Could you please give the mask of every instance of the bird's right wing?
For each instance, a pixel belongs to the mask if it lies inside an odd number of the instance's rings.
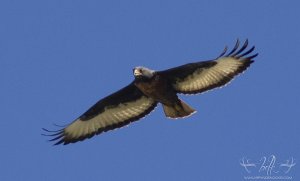
[[[99,101],[87,111],[77,119],[63,129],[56,131],[51,131],[44,129],[46,132],[54,132],[47,136],[53,136],[55,137],[49,141],[57,141],[54,145],[61,144],[67,144],[72,143],[90,138],[95,135],[104,132],[118,128],[122,127],[134,121],[136,121],[150,113],[157,105],[156,101],[146,96],[132,83],[131,84],[115,93]]]
[[[230,51],[226,56],[227,46],[221,55],[215,60],[199,62],[187,64],[181,66],[158,72],[160,74],[167,78],[171,83],[176,92],[186,94],[192,94],[201,93],[214,88],[223,86],[224,85],[231,81],[234,77],[247,69],[253,61],[253,58],[259,54],[250,55],[248,54],[252,53],[255,47],[254,46],[246,51],[248,44],[248,40],[246,40],[243,46],[239,49],[239,42],[238,40],[232,51]]]

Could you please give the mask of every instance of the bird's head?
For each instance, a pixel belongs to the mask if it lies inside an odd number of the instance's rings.
[[[136,67],[133,69],[133,73],[135,78],[147,78],[149,79],[153,77],[155,72],[154,70],[149,69],[145,67],[142,67],[138,66],[140,67]]]

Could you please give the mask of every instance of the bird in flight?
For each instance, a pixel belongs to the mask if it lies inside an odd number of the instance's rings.
[[[175,119],[189,116],[196,112],[193,108],[183,101],[178,98],[177,94],[197,94],[219,87],[221,87],[230,82],[233,78],[247,69],[258,54],[253,54],[254,46],[247,50],[248,44],[248,40],[246,40],[241,47],[238,39],[233,49],[228,54],[226,46],[220,56],[213,60],[203,61],[192,63],[161,71],[155,71],[145,67],[135,67],[133,70],[134,79],[130,84],[118,91],[100,100],[78,118],[60,130],[53,131],[42,128],[48,133],[43,135],[54,137],[48,141],[55,141],[55,145],[73,143],[87,139],[104,132],[125,126],[146,116],[160,103],[162,106],[166,117]]]

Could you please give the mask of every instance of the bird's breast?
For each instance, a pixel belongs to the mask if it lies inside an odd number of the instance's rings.
[[[173,101],[173,98],[177,98],[176,94],[175,94],[171,88],[171,86],[169,86],[167,81],[161,77],[157,76],[152,79],[147,81],[136,81],[135,84],[138,88],[141,91],[146,95],[149,97],[150,97],[159,102],[163,103],[168,104]]]

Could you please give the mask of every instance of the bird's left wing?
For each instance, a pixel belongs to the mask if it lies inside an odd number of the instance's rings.
[[[143,117],[148,114],[157,106],[157,102],[141,93],[135,85],[132,82],[131,84],[109,96],[99,101],[87,111],[77,119],[63,129],[56,131],[51,131],[44,129],[45,131],[54,133],[47,135],[55,137],[49,141],[57,141],[54,145],[61,144],[67,144],[72,143],[90,138],[95,135],[104,132],[125,126],[126,125]]]
[[[255,47],[254,46],[246,51],[248,45],[248,41],[247,39],[241,48],[239,48],[239,39],[232,51],[225,55],[227,48],[227,46],[221,55],[215,60],[199,62],[186,64],[181,66],[158,72],[160,74],[168,79],[177,93],[190,94],[202,93],[202,92],[218,87],[220,87],[231,81],[234,77],[247,69],[253,61],[253,58],[259,54],[250,55],[248,54],[252,53]]]

